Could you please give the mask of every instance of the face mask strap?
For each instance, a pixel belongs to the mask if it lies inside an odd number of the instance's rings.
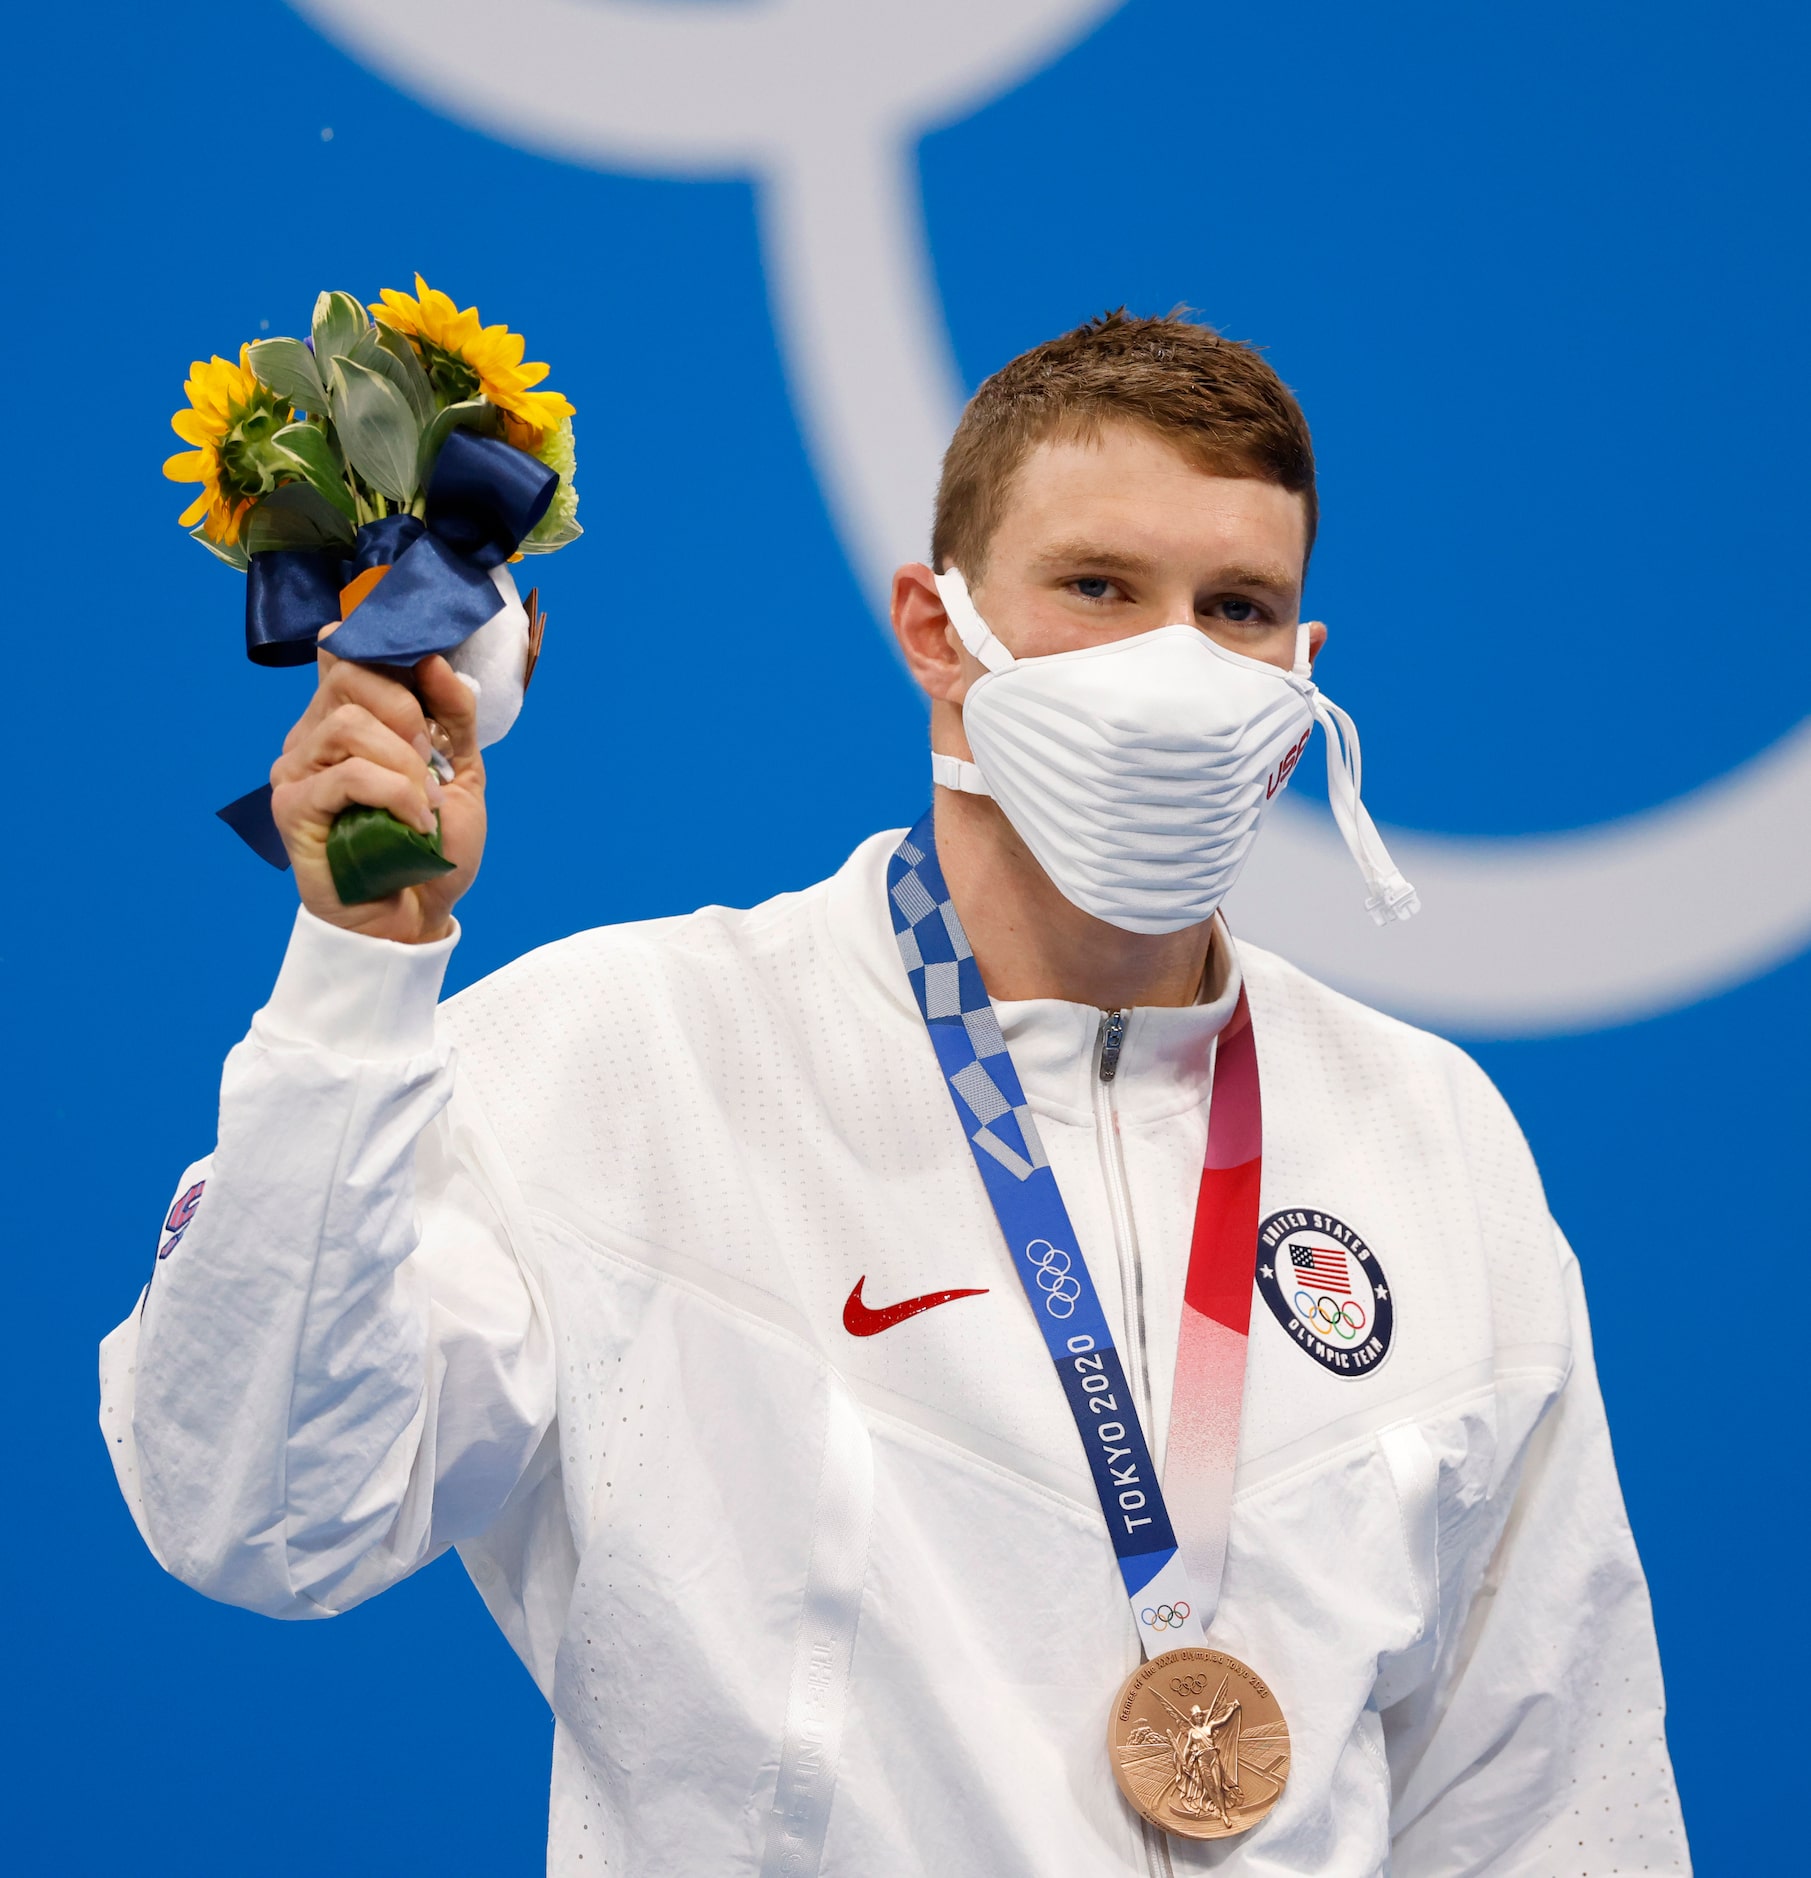
[[[1374,823],[1361,801],[1362,757],[1357,731],[1350,715],[1315,690],[1309,693],[1309,703],[1326,736],[1329,804],[1341,834],[1364,879],[1367,891],[1367,909],[1378,926],[1410,918],[1421,909],[1418,894],[1394,863]]]
[[[946,572],[933,575],[934,581],[949,618],[964,646],[990,672],[1002,672],[1011,668],[1017,661],[981,618],[972,601],[964,578],[960,571],[953,567]]]
[[[942,753],[932,752],[932,784],[959,792],[989,798],[993,795],[977,766],[970,762]]]
[[[986,625],[974,606],[961,572],[953,568],[933,577],[947,614],[963,645],[990,672],[1004,672],[1017,662]],[[932,757],[933,785],[989,799],[992,794],[976,764],[933,750]]]
[[[1302,679],[1311,677],[1312,664],[1310,650],[1310,636],[1313,622],[1303,621],[1298,624],[1294,663],[1292,675]]]

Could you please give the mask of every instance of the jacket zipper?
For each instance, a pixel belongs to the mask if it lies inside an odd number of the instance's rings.
[[[1145,1329],[1142,1266],[1119,1128],[1116,1098],[1116,1077],[1129,1014],[1117,1009],[1102,1012],[1097,1040],[1093,1103],[1097,1142],[1108,1199],[1120,1285],[1126,1344],[1122,1363],[1148,1435],[1151,1424],[1151,1403]],[[1165,1836],[1146,1821],[1139,1822],[1147,1878],[1172,1878],[1173,1869]]]
[[[1120,1286],[1125,1343],[1123,1365],[1149,1436],[1151,1411],[1141,1259],[1119,1129],[1116,1096],[1116,1076],[1129,1016],[1123,1009],[1102,1012],[1097,1041],[1093,1104],[1097,1143],[1107,1193]]]

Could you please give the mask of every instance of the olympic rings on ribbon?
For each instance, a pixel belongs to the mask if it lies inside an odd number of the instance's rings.
[[[1045,1294],[1044,1307],[1049,1315],[1063,1320],[1071,1316],[1081,1295],[1081,1285],[1072,1273],[1070,1253],[1039,1237],[1025,1247],[1025,1256],[1036,1270],[1036,1284]]]
[[[1182,1627],[1190,1614],[1190,1605],[1185,1601],[1178,1601],[1174,1604],[1162,1604],[1155,1608],[1147,1607],[1141,1612],[1141,1621],[1153,1629],[1177,1629]]]

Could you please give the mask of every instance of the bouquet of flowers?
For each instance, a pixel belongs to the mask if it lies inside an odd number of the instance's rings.
[[[312,663],[321,644],[338,656],[400,668],[442,652],[476,695],[480,744],[494,743],[514,724],[545,628],[534,591],[521,601],[507,564],[577,539],[573,406],[557,392],[535,389],[550,368],[523,361],[524,339],[463,309],[416,276],[414,296],[388,289],[368,308],[347,292],[321,293],[308,339],[274,338],[241,346],[239,361],[195,361],[172,427],[189,447],[164,463],[166,477],[203,486],[180,519],[199,543],[247,577],[247,655],[263,666]],[[351,808],[339,816],[327,849],[338,893],[347,905],[377,899],[450,869],[438,842],[380,810]],[[267,860],[288,865],[270,813],[268,785],[218,812]]]

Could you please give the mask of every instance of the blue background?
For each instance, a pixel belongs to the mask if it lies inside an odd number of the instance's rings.
[[[529,717],[493,760],[494,840],[455,969],[460,983],[575,927],[762,896],[821,876],[866,832],[913,819],[923,800],[923,716],[863,606],[806,461],[773,344],[748,187],[614,178],[519,153],[445,121],[386,87],[278,5],[167,3],[22,11],[9,90],[6,512],[15,518],[8,656],[11,906],[3,929],[13,1238],[7,1313],[5,1863],[34,1873],[540,1871],[550,1722],[453,1560],[336,1624],[286,1627],[210,1605],[160,1575],[132,1532],[94,1427],[94,1344],[135,1299],[176,1174],[210,1144],[218,1062],[269,987],[292,895],[212,820],[212,807],[260,780],[311,679],[243,662],[240,583],[175,528],[184,493],[158,475],[188,359],[304,325],[318,287],[404,285],[411,268],[522,331],[579,408],[583,543],[538,570],[553,626]],[[1326,520],[1310,597],[1337,628],[1325,679],[1363,727],[1380,818],[1460,834],[1570,827],[1651,805],[1727,771],[1811,710],[1802,600],[1807,14],[1784,5],[1265,6],[1136,0],[1090,41],[921,151],[935,268],[966,379],[1104,305],[1192,306],[1268,349],[1316,424]],[[1699,1007],[1599,1035],[1474,1046],[1522,1116],[1586,1271],[1630,1514],[1650,1572],[1671,1696],[1671,1741],[1702,1871],[1781,1871],[1803,1856],[1796,1769],[1805,1751],[1797,1311],[1811,966],[1803,959]]]

